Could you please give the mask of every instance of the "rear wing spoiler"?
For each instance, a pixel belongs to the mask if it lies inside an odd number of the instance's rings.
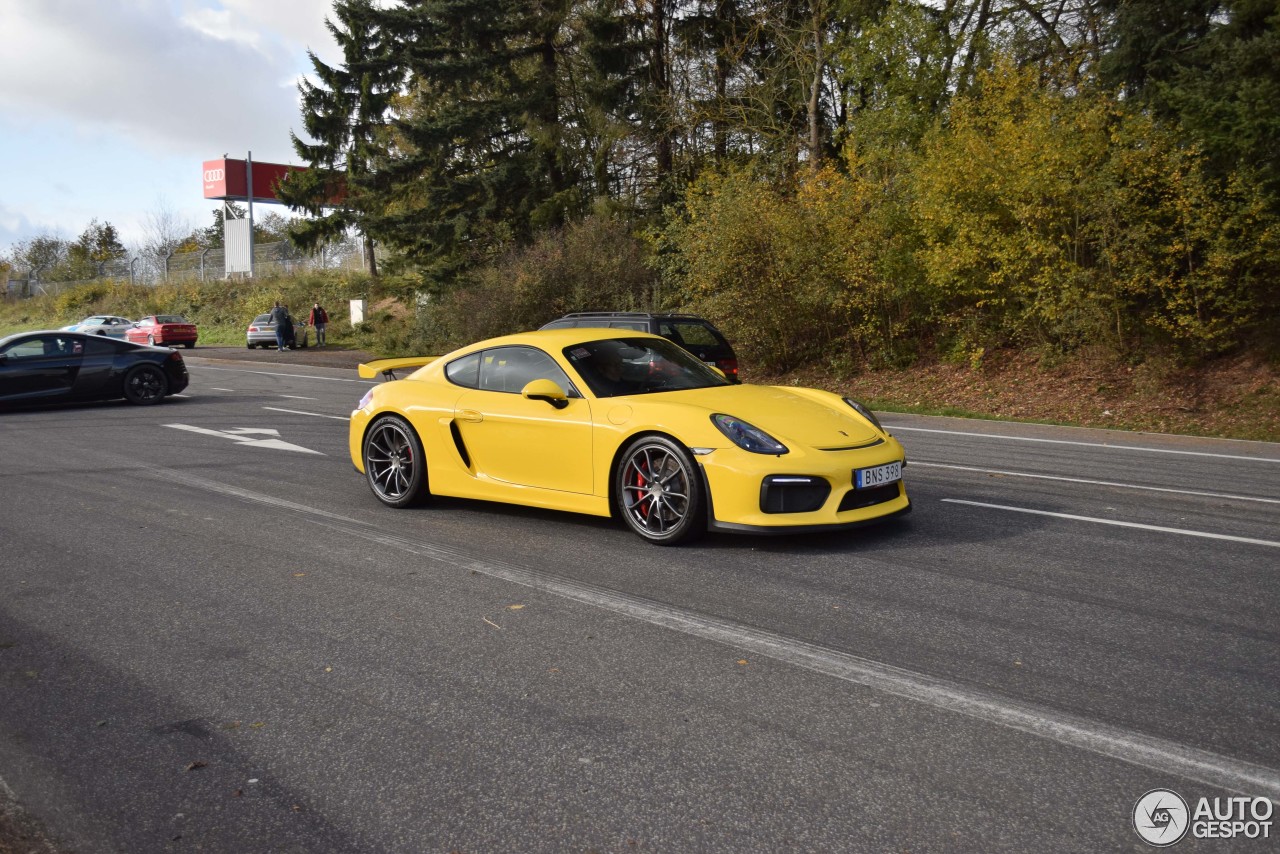
[[[416,369],[429,364],[439,358],[438,356],[419,356],[415,357],[380,359],[358,365],[358,373],[361,378],[370,379],[380,376],[385,380],[396,380],[395,371],[400,370]]]

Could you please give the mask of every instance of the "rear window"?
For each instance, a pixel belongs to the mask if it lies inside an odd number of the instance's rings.
[[[174,315],[164,315],[156,317],[157,323],[164,324],[184,324],[188,322],[183,317]]]
[[[683,322],[675,321],[662,323],[662,334],[675,340],[689,345],[707,347],[722,345],[722,340],[706,325],[694,322]]]

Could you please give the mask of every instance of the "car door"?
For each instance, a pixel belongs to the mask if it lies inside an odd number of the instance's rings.
[[[49,333],[22,339],[7,346],[0,356],[0,400],[11,401],[56,397],[69,394],[75,383],[83,355],[83,342],[79,337],[64,333]]]
[[[456,404],[454,421],[463,446],[477,475],[515,485],[591,495],[593,485],[591,408],[589,402],[579,395],[560,366],[546,353],[533,347],[496,347],[481,352],[475,378],[463,382],[474,387],[460,396]],[[545,401],[525,399],[520,392],[533,379],[550,379],[570,395],[566,406],[560,409]]]

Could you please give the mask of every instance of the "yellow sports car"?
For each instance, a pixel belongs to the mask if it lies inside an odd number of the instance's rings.
[[[381,503],[404,508],[434,494],[511,503],[602,516],[618,515],[637,534],[656,545],[684,542],[707,530],[761,533],[790,533],[850,527],[906,513],[911,509],[902,480],[904,449],[860,402],[816,389],[734,384],[676,344],[656,335],[618,330],[573,328],[524,333],[478,342],[442,357],[377,360],[359,367],[366,379],[416,368],[410,375],[374,386],[351,415],[349,434],[350,457]]]

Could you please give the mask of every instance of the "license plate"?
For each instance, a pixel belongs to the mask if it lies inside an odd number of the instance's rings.
[[[902,476],[902,461],[896,461],[888,464],[864,469],[854,469],[854,486],[859,489],[884,485],[900,480]]]

